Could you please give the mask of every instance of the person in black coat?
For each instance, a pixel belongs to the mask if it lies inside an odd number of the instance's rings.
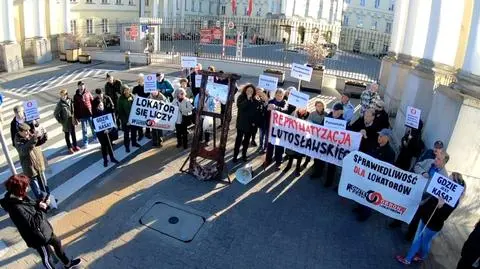
[[[39,125],[38,121],[34,120],[35,121],[26,122],[25,114],[24,111],[24,107],[20,105],[18,105],[13,108],[14,114],[15,115],[10,124],[10,133],[12,142],[12,146],[15,146],[15,136],[19,131],[19,125],[23,123],[27,123],[30,127],[30,132],[33,134],[35,132],[35,128],[39,126]]]
[[[109,96],[104,94],[100,88],[98,88],[95,90],[96,96],[92,103],[92,104],[94,111],[97,106],[102,102],[103,104],[105,113],[112,113],[114,117],[116,109],[113,101]]]
[[[282,172],[286,172],[291,169],[293,162],[294,159],[296,159],[296,168],[294,174],[295,177],[301,176],[300,175],[302,171],[305,167],[302,167],[301,164],[304,154],[302,154],[290,149],[286,149],[286,154],[288,157],[288,161],[287,165]],[[298,109],[292,113],[292,117],[293,116],[299,119],[306,120],[308,119],[309,113],[306,109]]]
[[[105,91],[105,95],[109,96],[114,104],[117,104],[119,96],[122,94],[122,81],[114,78],[112,75],[108,74],[106,76],[106,82],[104,87]],[[115,109],[115,114],[117,121],[117,126],[122,126],[119,120],[118,113],[117,109],[116,111]]]
[[[257,88],[257,92],[256,96],[258,97],[259,103],[257,110],[257,124],[260,131],[259,140],[259,147],[258,149],[261,154],[265,154],[268,143],[268,127],[269,123],[267,118],[268,110],[267,112],[268,103],[269,99],[267,91],[261,88]],[[254,139],[254,137],[251,138]]]
[[[278,88],[275,93],[274,98],[269,101],[267,107],[267,123],[270,124],[271,113],[272,109],[283,113],[287,113],[287,104],[284,98],[285,92],[282,88]],[[280,170],[280,167],[283,160],[283,156],[285,149],[281,146],[273,145],[272,143],[268,143],[267,148],[265,162],[262,164],[265,168],[269,166],[274,157],[275,163],[275,170]]]
[[[200,71],[202,70],[202,65],[198,63],[195,67],[193,72],[189,74],[188,79],[188,85],[190,86],[193,96],[194,99],[196,96],[200,91],[200,89],[201,85],[196,85],[196,81],[195,77],[196,75],[200,75]]]
[[[375,103],[375,119],[374,121],[377,126],[381,129],[390,128],[390,125],[388,113],[384,110],[384,102],[381,100],[377,100]]]
[[[356,120],[352,125],[348,127],[348,129],[355,132],[359,132],[362,134],[362,138],[359,150],[364,153],[367,153],[376,147],[377,143],[378,133],[381,129],[379,127],[375,122],[375,111],[372,109],[367,109],[364,113],[363,117]]]
[[[474,269],[473,264],[479,262],[480,256],[480,219],[476,225],[474,229],[464,244],[461,253],[461,257],[457,265],[457,269]]]
[[[406,128],[405,134],[402,138],[398,157],[395,163],[397,167],[402,169],[408,171],[410,170],[413,157],[419,157],[420,153],[423,151],[424,145],[421,138],[421,134],[423,126],[423,121],[420,120],[419,125],[417,129],[409,127]]]
[[[110,157],[110,161],[116,164],[120,163],[119,162],[114,156],[113,151],[112,138],[111,133],[113,128],[112,128],[98,132],[96,132],[98,138],[101,146],[101,151],[104,162],[104,167],[108,167],[108,162],[107,155],[111,156]],[[93,107],[93,116],[94,118],[102,116],[111,113],[106,110],[103,102],[99,102],[96,106]]]
[[[7,192],[4,197],[0,202],[1,207],[7,212],[27,246],[36,250],[39,254],[42,260],[43,265],[47,268],[55,268],[55,265],[51,263],[51,247],[53,247],[56,255],[62,262],[66,268],[71,268],[80,264],[81,260],[77,258],[73,260],[67,257],[60,241],[55,234],[52,226],[48,221],[46,213],[48,208],[49,198],[46,196],[44,200],[36,201],[27,196],[27,189],[30,179],[26,176],[22,174],[18,174],[10,177],[5,183]]]
[[[242,160],[247,162],[247,156],[246,156],[252,132],[253,132],[254,128],[257,128],[257,108],[259,104],[258,100],[255,98],[256,90],[253,84],[248,84],[243,87],[241,94],[237,97],[237,105],[238,111],[236,124],[237,134],[234,147],[233,162],[236,162],[239,152],[241,143],[243,145],[242,152]]]
[[[393,135],[392,131],[389,129],[382,129],[378,134],[378,141],[377,146],[371,149],[367,153],[374,158],[388,163],[394,165],[395,157],[395,153],[389,142],[389,141]],[[358,214],[356,219],[361,222],[366,221],[370,217],[372,213],[372,209],[365,206],[359,204],[354,212]]]

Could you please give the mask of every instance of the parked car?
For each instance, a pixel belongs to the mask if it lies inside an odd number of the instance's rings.
[[[107,45],[108,46],[119,46],[120,44],[120,36],[115,34],[105,34],[104,36],[105,42]]]

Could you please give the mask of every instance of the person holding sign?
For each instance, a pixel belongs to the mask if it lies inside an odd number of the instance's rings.
[[[167,98],[169,102],[172,102],[173,100],[174,89],[170,81],[165,78],[165,74],[163,73],[156,73],[157,83],[157,91],[158,89],[160,93]]]
[[[163,130],[161,129],[152,129],[152,146],[155,147],[162,147],[163,139]],[[165,102],[167,101],[167,97],[164,95],[159,91],[155,91],[150,93],[149,99]]]
[[[301,166],[302,159],[304,155],[295,151],[290,149],[286,149],[286,154],[288,157],[288,162],[286,167],[284,168],[283,172],[286,173],[292,166],[294,158],[295,160],[296,158],[296,168],[294,174],[295,177],[298,177],[306,166]],[[294,117],[305,120],[309,117],[309,112],[304,108],[299,108],[291,115],[294,116]]]
[[[71,155],[81,149],[77,146],[77,141],[75,127],[76,122],[73,117],[73,104],[72,100],[68,97],[68,93],[66,89],[61,89],[59,93],[60,99],[56,106],[54,112],[54,116],[57,121],[62,125],[62,130],[65,135],[65,139],[67,147]],[[72,139],[70,142],[70,135]]]
[[[317,100],[315,103],[315,111],[314,111],[308,115],[307,121],[323,126],[325,115],[326,117],[325,109],[325,105],[321,100]],[[322,171],[325,164],[322,160],[316,159],[314,159],[313,171],[310,177],[312,179],[316,179],[321,177]],[[308,165],[309,160],[310,156],[307,156],[305,167]]]
[[[417,129],[413,128],[407,126],[405,133],[401,140],[401,144],[399,150],[399,154],[396,161],[395,165],[399,168],[408,171],[411,169],[413,156],[418,158],[424,147],[423,140],[422,142],[421,134],[423,127],[423,121],[420,120],[419,125]]]
[[[363,113],[363,117],[359,118],[348,128],[352,131],[359,132],[362,134],[362,139],[359,151],[366,153],[370,150],[376,146],[377,142],[378,133],[381,129],[376,125],[374,121],[375,117],[375,111],[372,109],[368,109]]]
[[[118,103],[118,99],[121,94],[122,86],[122,81],[114,78],[111,74],[107,74],[106,77],[106,82],[104,87],[105,91],[105,94],[110,97],[115,105]],[[121,126],[121,124],[119,121],[118,112],[116,109],[115,114],[115,115],[117,122],[116,121],[117,126]]]
[[[237,133],[235,141],[233,157],[233,163],[237,162],[237,158],[240,150],[240,146],[243,145],[242,152],[242,159],[245,163],[247,160],[247,151],[249,146],[250,140],[252,133],[257,126],[257,108],[259,104],[257,99],[255,98],[256,94],[256,90],[254,84],[248,84],[243,87],[240,95],[237,99],[237,105],[238,111],[236,125]]]
[[[118,162],[120,161],[116,160],[113,154],[113,150],[111,134],[109,133],[114,129],[112,128],[108,129],[97,132],[97,136],[99,140],[101,147],[101,151],[104,162],[104,167],[108,167],[108,163],[107,154],[108,154],[110,158],[110,161],[116,164],[120,163]],[[104,103],[102,102],[98,102],[94,108],[93,115],[94,118],[100,117],[104,115],[109,114],[105,108]]]
[[[145,98],[149,98],[149,93],[146,93],[144,87],[144,74],[140,73],[138,76],[137,81],[137,85],[133,87],[132,94]],[[143,128],[141,127],[135,128],[138,132],[138,139],[139,141],[143,139],[144,135]],[[148,139],[151,139],[151,130],[150,128],[146,128],[145,135]]]
[[[460,200],[460,198],[453,207],[446,203],[444,199],[431,196],[424,204],[419,207],[418,212],[420,212],[420,222],[413,242],[406,256],[402,256],[400,255],[396,256],[396,260],[404,265],[408,265],[414,262],[421,262],[425,260],[429,253],[432,241],[443,227],[445,222],[458,205]],[[458,184],[465,187],[465,183],[460,173],[454,172],[451,176],[452,180]]]
[[[287,103],[285,99],[285,92],[282,88],[278,88],[273,99],[268,102],[267,111],[267,119],[270,126],[271,112],[272,110],[276,110],[285,113],[287,112]],[[265,167],[269,166],[274,156],[275,162],[275,168],[277,171],[281,169],[280,168],[283,158],[284,151],[284,147],[280,146],[274,145],[268,142],[265,162],[263,164],[264,168]]]
[[[24,111],[24,107],[20,105],[18,105],[13,108],[14,113],[14,117],[11,122],[10,125],[10,133],[12,141],[12,145],[15,146],[15,137],[16,135],[19,131],[19,126],[24,123],[28,124],[32,133],[34,132],[35,128],[39,126],[38,120],[34,120],[27,123]]]

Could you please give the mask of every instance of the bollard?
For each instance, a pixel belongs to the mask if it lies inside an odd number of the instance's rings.
[[[125,61],[126,67],[127,69],[131,69],[130,53],[130,51],[126,51],[125,54]]]

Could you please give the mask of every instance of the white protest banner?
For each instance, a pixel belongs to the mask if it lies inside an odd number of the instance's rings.
[[[327,117],[325,117],[324,120],[324,126],[328,128],[335,129],[345,130],[347,125],[347,121],[345,120],[338,119]]]
[[[419,123],[420,122],[421,110],[410,106],[407,106],[407,109],[405,121],[405,125],[412,128],[418,129]]]
[[[201,86],[202,79],[202,75],[195,75],[195,87],[198,88]]]
[[[181,56],[181,67],[186,68],[192,68],[196,66],[197,62],[197,57],[183,56]]]
[[[226,103],[228,96],[228,85],[226,85],[215,83],[207,83],[206,89],[208,92],[208,94],[216,99],[218,99],[222,104],[226,104]]]
[[[115,121],[114,123],[113,117],[111,113],[105,115],[93,118],[93,120],[95,132],[100,132],[111,128],[115,128],[116,126]]]
[[[31,101],[26,101],[24,104],[24,111],[26,119],[26,121],[30,121],[35,120],[40,118],[40,114],[38,109],[38,105],[36,100],[29,100]]]
[[[129,123],[136,126],[157,129],[174,130],[179,111],[178,107],[165,102],[160,101],[136,96],[133,102],[129,117]]]
[[[371,208],[389,217],[408,223],[410,223],[421,201],[423,192],[427,181],[419,175],[402,170],[388,163],[381,161],[359,151],[355,151],[347,155],[343,160],[343,164],[341,178],[339,183],[338,194],[343,197],[353,200],[361,204]]]
[[[436,197],[439,197],[445,200],[446,203],[452,207],[455,207],[456,204],[464,191],[464,186],[461,185],[448,178],[441,175],[437,173],[435,173],[430,182],[428,186],[426,191]]]
[[[303,65],[295,63],[292,63],[291,73],[291,77],[296,78],[300,80],[308,81],[308,83],[311,79],[313,69],[314,68]]]
[[[277,90],[278,84],[278,78],[265,75],[260,75],[259,78],[258,87],[266,89],[268,91],[273,91]]]
[[[292,90],[289,95],[288,98],[288,104],[291,105],[292,105],[298,108],[307,108],[309,99],[309,95],[298,91],[294,91]]]
[[[343,158],[352,151],[358,150],[361,140],[361,134],[354,132],[342,130],[330,129],[320,125],[305,121],[274,110],[271,115],[269,137],[269,142],[274,145],[278,145],[326,162],[341,166]]]
[[[156,91],[157,91],[157,85],[156,74],[149,74],[144,77],[144,89],[145,93],[150,93]]]

